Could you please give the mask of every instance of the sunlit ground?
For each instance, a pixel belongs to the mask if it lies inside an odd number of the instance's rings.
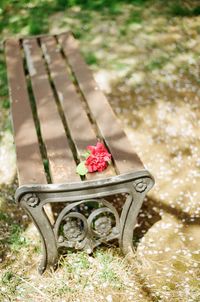
[[[134,238],[136,248],[134,261],[130,264],[121,255],[119,249],[114,247],[98,249],[92,257],[81,253],[73,253],[61,261],[60,268],[54,273],[46,273],[42,278],[37,274],[36,269],[40,252],[39,240],[36,230],[29,222],[26,215],[13,204],[13,197],[16,186],[14,182],[15,168],[15,158],[8,114],[7,92],[5,88],[4,71],[3,64],[1,74],[4,87],[0,116],[1,137],[0,154],[0,179],[3,184],[0,199],[0,236],[2,249],[0,254],[1,262],[0,301],[98,301],[132,301],[136,302],[151,301],[196,302],[200,301],[200,251],[199,247],[200,219],[200,205],[199,201],[200,191],[200,89],[199,85],[200,63],[200,17],[196,8],[199,1],[178,1],[186,4],[183,11],[170,0],[167,5],[160,1],[134,1],[134,6],[124,1],[108,9],[89,9],[78,6],[51,12],[47,23],[46,14],[41,24],[44,28],[35,29],[30,18],[30,22],[26,23],[28,11],[24,8],[21,15],[13,16],[11,22],[2,28],[2,37],[20,33],[24,34],[35,33],[42,30],[56,33],[71,29],[80,41],[81,49],[99,84],[108,97],[110,103],[119,118],[133,145],[147,167],[155,177],[156,185],[148,195],[140,214]]]

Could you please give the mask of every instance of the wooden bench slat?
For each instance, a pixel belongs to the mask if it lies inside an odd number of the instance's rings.
[[[10,92],[10,98],[12,102],[12,106],[11,106],[16,149],[17,163],[18,177],[20,185],[27,184],[45,184],[47,183],[43,164],[39,148],[37,135],[33,118],[29,100],[26,80],[23,67],[23,60],[21,56],[21,49],[18,40],[12,39],[8,39],[5,43],[6,60],[8,73],[8,80]]]
[[[32,85],[32,87],[36,103],[40,124],[42,136],[46,146],[48,159],[49,159],[49,165],[51,177],[53,183],[61,183],[75,181],[80,181],[79,177],[76,173],[76,165],[71,151],[69,146],[63,125],[59,115],[53,92],[49,82],[49,80],[44,61],[42,57],[42,52],[38,44],[36,39],[24,39],[23,44]]]
[[[66,34],[62,34],[58,36],[58,40],[61,45],[66,56],[69,64],[73,72],[82,93],[88,105],[93,118],[96,122],[99,129],[104,139],[110,150],[115,161],[116,167],[119,173],[123,173],[145,169],[140,159],[136,153],[133,149],[113,111],[107,100],[105,96],[98,87],[93,77],[92,73],[84,61],[79,51],[78,44],[77,42],[70,33]]]
[[[87,146],[96,144],[97,138],[81,101],[80,97],[77,92],[74,84],[70,78],[70,76],[66,63],[59,50],[58,45],[54,37],[44,37],[40,39],[42,50],[47,62],[50,73],[50,75],[56,89],[58,97],[64,113],[68,126],[70,130],[71,136],[76,147],[79,156],[83,153]],[[113,167],[109,167],[101,173],[90,173],[86,175],[86,179],[90,179],[101,178],[116,175]]]

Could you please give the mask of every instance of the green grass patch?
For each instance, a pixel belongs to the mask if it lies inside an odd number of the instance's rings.
[[[65,284],[65,281],[60,281],[60,284],[56,286],[51,290],[48,291],[52,294],[52,297],[58,298],[56,297],[61,297],[66,294],[72,294],[77,292],[77,289],[75,289]]]
[[[119,62],[115,61],[115,63],[114,61],[112,65],[115,70],[122,70],[127,68],[130,66],[128,64],[121,62]]]
[[[58,11],[63,11],[63,7],[62,1],[41,1],[37,0],[33,2],[29,3],[29,1],[21,0],[23,1],[12,1],[4,0],[1,10],[0,17],[0,33],[5,29],[9,29],[9,33],[18,34],[24,31],[30,34],[38,34],[45,33],[49,31],[49,16]],[[63,1],[63,3],[66,2],[68,1]]]
[[[128,30],[127,25],[123,26],[119,29],[119,35],[124,36],[126,36],[128,34]]]
[[[10,103],[8,99],[4,99],[2,102],[2,107],[5,109],[9,109],[10,107]]]
[[[89,0],[56,0],[56,7],[62,9],[63,9],[75,6],[79,6],[83,9],[97,11],[102,11],[114,16],[114,15],[118,15],[122,13],[122,5],[127,4],[132,4],[136,6],[144,6],[147,2],[147,0],[118,0],[120,1],[112,0],[97,0],[93,1]]]
[[[160,56],[162,57],[159,57],[150,61],[150,62],[145,65],[145,69],[149,71],[155,70],[156,69],[162,69],[164,66],[169,60],[170,59],[164,56]]]
[[[121,5],[122,4],[118,3],[115,2],[114,4],[109,7],[108,8],[108,13],[112,15],[112,16],[116,16],[121,14],[122,12]]]
[[[7,80],[6,70],[6,66],[3,55],[3,50],[0,50],[0,97],[6,97],[8,95]]]
[[[99,276],[102,281],[108,281],[110,283],[116,283],[118,281],[118,277],[116,273],[114,272],[112,268],[108,266],[104,266],[100,272],[99,271]]]
[[[138,24],[142,23],[143,19],[142,18],[142,12],[138,10],[135,10],[131,12],[127,20],[126,19],[126,24],[131,24],[135,23]]]
[[[5,213],[1,211],[0,214],[0,224],[1,228],[0,230],[1,234],[3,231],[5,235],[4,237],[2,233],[1,235],[3,239],[2,238],[1,243],[7,250],[7,248],[17,252],[18,251],[23,247],[27,246],[28,245],[28,241],[27,240],[23,235],[24,230],[23,229],[19,224],[13,223],[12,217]]]
[[[100,281],[108,283],[114,287],[120,289],[123,285],[120,278],[117,273],[115,269],[117,269],[115,266],[115,259],[113,255],[109,253],[109,254],[104,252],[103,250],[100,250],[96,252],[95,255],[101,265],[101,268],[98,273]]]
[[[68,257],[70,257],[63,260],[65,261],[61,261],[61,266],[66,269],[67,273],[71,274],[73,275],[78,273],[76,272],[78,272],[80,276],[82,271],[83,272],[88,269],[89,269],[90,265],[87,254],[84,252],[79,252],[76,254],[75,254],[72,252],[68,251]],[[70,259],[70,261],[67,260]]]
[[[4,131],[8,131],[12,133],[13,129],[11,120],[9,116],[5,119],[5,121],[3,127],[2,131],[3,130]]]
[[[4,212],[0,212],[0,221],[9,222],[10,221],[10,217],[5,213]]]
[[[129,3],[140,6],[144,6],[149,0],[132,0],[128,1]]]
[[[28,243],[25,237],[22,235],[23,231],[21,227],[22,226],[20,226],[16,224],[12,224],[10,230],[10,235],[8,239],[8,243],[11,249],[12,250],[17,251],[21,249],[22,247],[27,246]]]
[[[35,7],[30,10],[29,17],[29,22],[28,20],[29,28],[29,33],[33,35],[41,34],[43,33],[47,33],[49,29],[48,15],[53,11],[47,8],[49,7],[45,7],[41,5],[42,6]]]
[[[98,59],[94,53],[89,52],[85,52],[83,53],[86,63],[89,65],[98,65]]]
[[[78,255],[78,256],[73,263],[74,268],[80,270],[82,270],[89,269],[90,265],[90,264],[88,260],[88,255],[84,252],[80,252]]]
[[[178,2],[172,4],[169,9],[170,14],[174,16],[183,17],[189,17],[196,16],[200,15],[200,5],[194,6],[196,7],[191,8],[182,3],[182,1],[178,1]]]
[[[76,1],[70,0],[56,0],[55,3],[56,3],[56,7],[62,9],[64,9],[68,7],[69,6],[73,6]]]
[[[10,297],[13,297],[15,295],[17,288],[21,282],[20,278],[11,270],[7,270],[2,276],[0,280],[0,289],[1,287],[0,296],[0,301],[15,301]]]

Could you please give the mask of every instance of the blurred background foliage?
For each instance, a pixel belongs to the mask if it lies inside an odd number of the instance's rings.
[[[87,0],[34,0],[30,1],[26,0],[1,0],[0,15],[0,32],[2,32],[5,28],[14,34],[19,32],[22,28],[26,28],[26,31],[30,34],[40,34],[48,31],[49,27],[48,17],[53,13],[65,10],[74,6],[78,6],[87,11],[100,11],[104,14],[108,14],[112,17],[121,13],[121,8],[123,4],[132,4],[139,7],[142,6],[149,6],[157,4],[161,6],[160,14],[168,12],[169,16],[195,16],[200,14],[200,4],[196,1],[185,1],[177,0],[179,1],[165,0],[115,0],[99,0],[95,1]],[[140,15],[139,11],[132,14],[132,21],[135,22],[140,21]]]
[[[87,33],[89,32],[95,21],[92,12],[97,12],[106,17],[114,20],[122,14],[123,16],[123,11],[124,5],[130,5],[129,8],[133,7],[127,17],[118,29],[121,35],[125,35],[132,24],[139,24],[143,22],[144,18],[143,14],[144,8],[156,7],[158,10],[152,10],[152,18],[156,18],[158,14],[168,16],[169,19],[175,17],[190,17],[200,15],[200,5],[199,1],[165,0],[98,0],[94,1],[88,0],[19,0],[1,0],[0,7],[0,37],[2,42],[5,37],[18,34],[28,34],[32,35],[37,34],[46,33],[50,31],[51,19],[50,17],[59,12],[71,14],[70,8],[77,7],[77,11],[73,17],[77,18],[79,22],[73,26],[73,32],[76,38],[85,38]],[[0,106],[6,109],[9,108],[9,103],[6,97],[8,93],[7,89],[4,60],[2,56],[3,48],[1,42],[0,53],[0,97],[4,97]],[[87,52],[86,57],[87,63],[92,65],[98,63],[98,59],[93,54]],[[147,66],[147,69],[153,69],[158,67],[163,64],[163,60],[150,64],[153,66]]]

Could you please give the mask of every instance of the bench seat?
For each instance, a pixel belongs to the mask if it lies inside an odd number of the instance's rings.
[[[59,253],[67,248],[84,249],[90,254],[95,247],[102,243],[117,239],[124,253],[131,255],[133,242],[133,233],[138,213],[140,209],[145,195],[154,184],[153,177],[144,167],[142,162],[134,150],[123,130],[122,126],[116,117],[105,96],[97,85],[79,50],[78,43],[70,32],[57,35],[45,35],[20,38],[10,38],[5,41],[5,49],[12,113],[12,118],[17,161],[17,170],[19,186],[16,192],[16,201],[28,212],[40,233],[43,247],[43,257],[38,269],[42,273],[48,267],[56,267]],[[89,173],[82,178],[76,172],[76,166],[80,161],[81,155],[88,145],[95,145],[99,140],[103,142],[112,155],[112,162],[107,169],[100,173]],[[55,204],[61,205],[61,209],[56,216],[50,216],[47,205],[52,205],[52,209]]]

